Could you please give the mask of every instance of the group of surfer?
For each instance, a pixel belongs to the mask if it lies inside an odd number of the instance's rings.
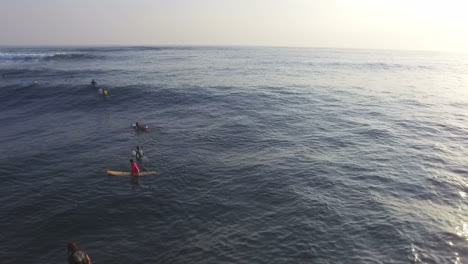
[[[148,126],[144,124],[139,124],[141,123],[137,122],[136,123],[132,125],[135,129],[143,131],[148,131],[149,129],[149,127]],[[105,96],[107,96],[109,92],[107,89],[105,89],[99,88],[98,91],[99,94]],[[95,87],[97,86],[97,82],[93,79],[92,79],[91,84],[94,88]]]
[[[132,159],[130,160],[131,166],[131,176],[138,176],[138,174],[140,171],[136,162],[135,163]],[[133,152],[135,156],[137,161],[141,161],[144,155],[144,153],[141,147],[139,145],[136,147],[136,151]],[[146,131],[150,130],[148,126],[143,124],[139,124],[137,121],[133,126],[133,128],[139,130]]]
[[[74,242],[70,242],[67,244],[68,258],[68,263],[71,264],[92,264],[90,257],[84,251],[80,250]],[[133,176],[137,176],[140,171],[140,170],[136,162],[131,159],[130,161],[131,165],[131,175]],[[144,153],[142,148],[138,145],[135,149],[134,154],[137,160],[141,160],[144,156]]]
[[[131,170],[131,176],[137,176],[140,171],[140,170],[136,162],[131,159],[130,158]],[[136,147],[136,151],[134,152],[136,159],[142,161],[140,160],[144,157],[144,153],[141,147],[139,145]]]
[[[68,264],[92,264],[90,257],[83,251],[78,248],[74,242],[70,242],[67,246],[68,252]],[[138,145],[134,151],[132,152],[135,157],[137,161],[141,161],[145,154],[141,146]],[[132,159],[130,159],[131,169],[131,176],[138,176],[140,170],[136,162]],[[147,125],[136,122],[132,127],[135,129],[143,131],[148,131],[149,127]],[[99,89],[99,94],[106,96],[108,94],[107,90]],[[96,88],[97,83],[94,79],[91,81],[91,85]]]
[[[78,248],[74,242],[70,242],[67,244],[68,258],[68,264],[92,264],[90,257],[83,251]],[[131,175],[137,177],[140,170],[136,162],[132,159],[130,159],[131,167]],[[143,149],[138,145],[133,153],[137,161],[141,161],[144,156]],[[150,129],[147,125],[136,122],[132,127],[137,130],[143,131],[147,131]],[[106,89],[99,88],[98,93],[103,96],[108,96],[108,90]],[[97,82],[93,79],[91,82],[92,87],[97,87]],[[2,76],[3,79],[5,79],[9,76],[5,73],[3,73]],[[37,81],[33,81],[32,84],[37,84]]]
[[[130,162],[132,167],[131,168],[131,174],[132,176],[136,176],[140,171],[136,162],[134,162],[131,158]],[[138,122],[132,125],[132,127],[137,130],[144,131],[148,131],[149,129],[148,125],[142,124]],[[143,151],[140,146],[137,146],[137,148],[135,152],[136,159],[141,161],[141,159],[144,155]],[[107,96],[109,92],[105,89],[101,89],[100,87],[99,92],[100,95]],[[97,87],[97,82],[93,79],[92,78],[91,84],[93,87]]]
[[[140,170],[136,162],[135,162],[131,159],[130,158],[131,170],[131,176],[137,176],[140,171]],[[144,155],[144,153],[141,147],[139,145],[136,147],[136,151],[134,151],[134,154],[137,160],[141,161],[141,160]],[[148,126],[143,124],[139,124],[137,121],[133,126],[133,128],[139,130],[146,131],[150,130]]]

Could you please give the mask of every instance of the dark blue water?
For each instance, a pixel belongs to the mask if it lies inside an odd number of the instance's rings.
[[[466,263],[468,256],[468,206],[468,55],[424,52],[284,48],[198,47],[43,47],[14,48],[2,47],[0,51],[0,73],[7,75],[0,79],[0,217],[0,263],[64,263],[66,259],[65,243],[73,239],[96,263]],[[155,170],[160,174],[136,178],[105,175],[106,170],[129,171],[131,151],[140,144],[148,156],[140,165],[141,170]],[[109,91],[109,97],[101,98],[89,84],[92,78]],[[137,121],[148,124],[152,129],[147,133],[134,131],[130,125]]]

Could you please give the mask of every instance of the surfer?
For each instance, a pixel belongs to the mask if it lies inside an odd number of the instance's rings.
[[[98,90],[98,94],[104,97],[108,95],[108,91],[107,89],[99,88]]]
[[[137,160],[141,160],[141,159],[144,155],[144,153],[141,147],[138,145],[136,148],[136,153],[135,155]]]
[[[84,252],[79,249],[74,242],[70,242],[67,246],[68,252],[68,263],[71,264],[92,264],[92,263],[88,255]]]
[[[140,130],[146,131],[150,129],[149,128],[148,126],[143,124],[139,124],[137,121],[133,126],[133,128]]]
[[[94,79],[91,81],[91,84],[94,88],[97,84],[97,81],[96,83]]]
[[[131,176],[138,176],[138,174],[140,171],[140,170],[137,164],[131,159],[130,158],[131,167],[132,165],[131,170]]]

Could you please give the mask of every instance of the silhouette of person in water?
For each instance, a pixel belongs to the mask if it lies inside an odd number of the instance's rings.
[[[91,81],[91,84],[94,88],[97,84],[97,83],[94,79]]]
[[[67,246],[68,252],[68,263],[71,264],[92,264],[92,263],[89,257],[85,252],[80,250],[76,245],[74,242],[69,242]]]
[[[135,129],[144,131],[148,131],[149,129],[149,127],[147,125],[143,124],[139,124],[139,122],[136,122],[134,126]]]
[[[141,147],[138,145],[136,148],[136,153],[135,155],[137,160],[141,160],[141,159],[144,155],[144,153]]]

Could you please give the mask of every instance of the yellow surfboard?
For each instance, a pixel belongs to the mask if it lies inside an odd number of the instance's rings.
[[[131,174],[131,172],[127,172],[113,171],[106,171],[107,174],[117,176],[130,176]],[[144,172],[141,172],[134,176],[141,176],[157,174],[157,172],[153,171],[148,171]]]

